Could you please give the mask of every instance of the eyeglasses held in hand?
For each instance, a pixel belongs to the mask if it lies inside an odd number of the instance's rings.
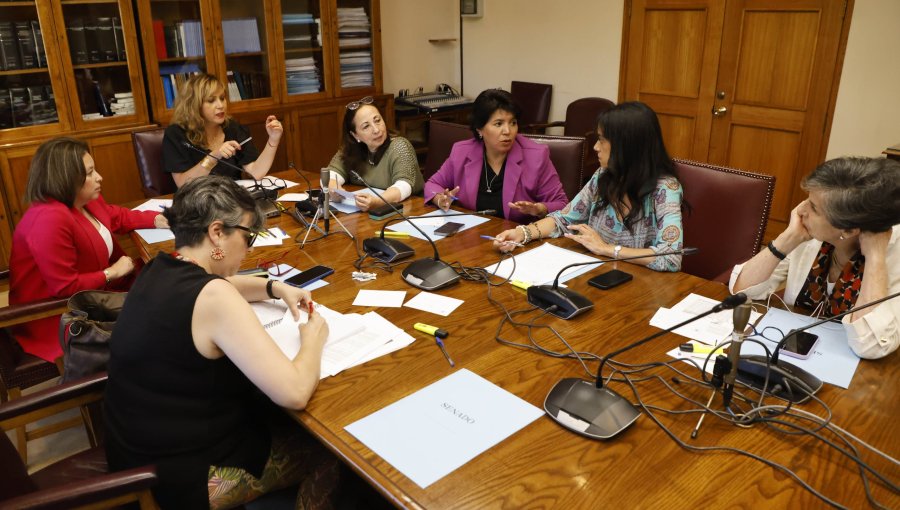
[[[357,101],[350,102],[346,105],[346,109],[353,111],[358,109],[363,105],[369,105],[373,104],[374,100],[372,96],[366,96]]]

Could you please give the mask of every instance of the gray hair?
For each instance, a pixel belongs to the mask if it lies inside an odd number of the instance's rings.
[[[805,191],[818,190],[825,194],[824,213],[829,222],[837,229],[858,229],[869,232],[883,232],[891,229],[893,225],[900,223],[900,162],[881,158],[845,157],[827,161],[818,166],[801,184]]]
[[[264,218],[249,192],[229,178],[223,176],[209,175],[193,179],[177,190],[172,206],[163,212],[175,236],[176,249],[195,246],[201,243],[210,224],[217,220],[222,220],[228,233],[234,230],[226,227],[240,225],[245,214],[251,214],[252,220],[251,230],[257,231],[264,225]]]

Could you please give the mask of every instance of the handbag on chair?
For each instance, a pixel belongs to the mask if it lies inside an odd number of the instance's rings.
[[[105,370],[110,356],[109,341],[118,316],[122,309],[127,293],[96,290],[89,290],[76,293],[67,302],[69,310],[61,316],[59,333],[61,346],[64,354],[63,361],[64,365],[63,382],[76,380]]]

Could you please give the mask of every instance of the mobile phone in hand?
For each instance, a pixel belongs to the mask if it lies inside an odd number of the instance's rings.
[[[321,265],[317,265],[283,281],[290,285],[302,288],[335,272],[333,268]]]
[[[463,225],[462,223],[452,222],[448,222],[434,230],[434,234],[445,236],[450,236],[456,233]]]

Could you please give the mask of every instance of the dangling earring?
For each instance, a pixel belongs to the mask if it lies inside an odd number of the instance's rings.
[[[477,132],[477,136],[478,140],[483,140],[483,134],[481,132]]]
[[[222,261],[225,257],[225,252],[220,246],[214,246],[210,251],[210,256],[213,260],[218,261]]]
[[[839,237],[840,240],[844,240],[845,239],[843,234],[842,233]]]

